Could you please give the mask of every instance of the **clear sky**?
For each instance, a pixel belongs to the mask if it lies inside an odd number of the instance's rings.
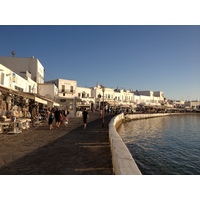
[[[104,26],[98,25],[86,26],[64,25],[36,26],[32,25],[28,26],[17,26],[7,25],[9,26],[0,25],[0,56],[11,56],[11,51],[16,51],[16,57],[29,57],[34,56],[39,59],[42,64],[45,68],[45,81],[58,78],[65,79],[76,80],[79,86],[87,87],[94,86],[98,83],[110,88],[121,88],[137,90],[144,90],[163,91],[166,97],[172,99],[179,99],[200,100],[200,26],[167,26],[127,25],[112,25]]]

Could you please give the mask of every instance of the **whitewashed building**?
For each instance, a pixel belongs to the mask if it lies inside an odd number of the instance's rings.
[[[77,93],[76,95],[77,85],[77,81],[73,80],[61,79],[53,79],[55,80],[46,81],[45,84],[51,84],[55,85],[58,89],[57,95],[53,97],[55,98],[54,99],[59,105],[59,109],[64,110],[69,110],[70,112],[70,116],[75,116],[76,111]]]
[[[19,122],[20,123],[25,120],[22,118],[26,118],[29,110],[32,105],[36,103],[38,105],[38,109],[42,107],[39,104],[46,105],[47,101],[39,97],[38,98],[37,89],[37,83],[31,79],[29,78],[25,79],[2,64],[0,64],[0,117],[3,117],[9,121],[10,120],[10,116],[12,112],[14,109],[18,112]],[[2,126],[0,126],[0,133],[2,130]]]
[[[160,105],[164,103],[164,93],[160,91],[155,91],[157,92],[151,91],[135,91],[134,99],[134,103],[138,105],[138,104],[143,105],[151,106],[156,105]]]
[[[76,95],[78,102],[77,100],[76,106],[78,110],[81,109],[86,108],[91,109],[95,109],[95,99],[96,98],[92,97],[92,90],[91,88],[81,87],[77,87],[76,91]]]
[[[45,99],[45,100],[39,97],[38,96],[38,85],[36,84],[40,83],[40,84],[44,83],[44,68],[43,66],[37,58],[32,57],[28,58],[8,57],[4,57],[0,56],[0,63],[7,69],[6,72],[6,76],[4,75],[5,82],[4,84],[5,88],[7,86],[12,89],[18,91],[23,92],[28,94],[23,94],[23,96],[28,96],[28,97],[36,102],[46,105],[50,102],[52,102],[48,99]],[[3,73],[2,71],[1,80],[3,77]],[[7,85],[8,83],[9,81],[9,85]],[[30,95],[33,94],[35,95]]]
[[[44,83],[44,68],[43,66],[38,59],[33,56],[29,58],[10,57],[4,57],[0,56],[0,63],[2,64],[11,70],[15,73],[26,79],[26,78],[30,78],[31,79],[37,83]]]
[[[130,90],[121,89],[117,88],[118,89],[108,88],[101,85],[97,84],[97,86],[93,87],[92,90],[92,97],[96,98],[95,99],[95,108],[98,109],[99,109],[102,104],[103,101],[108,105],[112,107],[118,106],[123,107],[130,107],[134,105],[134,93]]]
[[[38,94],[43,96],[49,99],[54,100],[55,100],[58,95],[58,89],[55,84],[47,83],[43,83],[45,84],[38,84]]]
[[[22,92],[37,93],[37,83],[31,79],[29,78],[25,79],[21,77],[21,76],[14,72],[12,70],[1,64],[0,65],[0,85],[4,86],[5,87],[10,88],[10,89]]]
[[[47,106],[51,108],[55,107],[56,106],[60,106],[60,104],[56,102],[54,101],[56,101],[56,97],[58,97],[58,89],[55,84],[47,83],[43,83],[45,84],[38,84],[38,94],[44,97],[44,99],[46,98],[48,99],[48,103]]]

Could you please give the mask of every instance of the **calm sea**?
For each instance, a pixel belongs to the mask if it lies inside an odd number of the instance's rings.
[[[118,132],[131,153],[139,168],[142,174],[163,175],[200,175],[200,114],[188,114],[190,115],[169,116],[154,118],[144,119],[140,120],[136,120],[122,124],[118,130]]]

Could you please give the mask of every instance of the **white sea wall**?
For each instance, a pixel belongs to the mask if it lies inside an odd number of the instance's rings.
[[[109,124],[109,137],[111,148],[112,157],[113,171],[115,175],[142,175],[138,167],[128,149],[117,132],[116,129],[119,125],[121,125],[123,118],[124,120],[124,115],[123,113],[114,117]]]
[[[181,114],[179,113],[156,113],[154,114],[128,114],[127,113],[126,118],[133,120],[140,119],[152,118],[155,117],[159,117],[171,115]]]

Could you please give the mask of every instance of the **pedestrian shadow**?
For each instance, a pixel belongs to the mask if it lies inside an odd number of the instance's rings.
[[[38,148],[22,157],[0,168],[0,174],[3,175],[109,175],[113,174],[112,169],[112,159],[109,141],[108,129],[107,127],[103,128],[101,126],[101,119],[97,119],[88,123],[87,129],[84,131],[82,125],[70,131],[59,138],[43,146]],[[111,117],[105,117],[105,123],[109,123]],[[37,127],[39,131],[42,131],[41,127]]]

